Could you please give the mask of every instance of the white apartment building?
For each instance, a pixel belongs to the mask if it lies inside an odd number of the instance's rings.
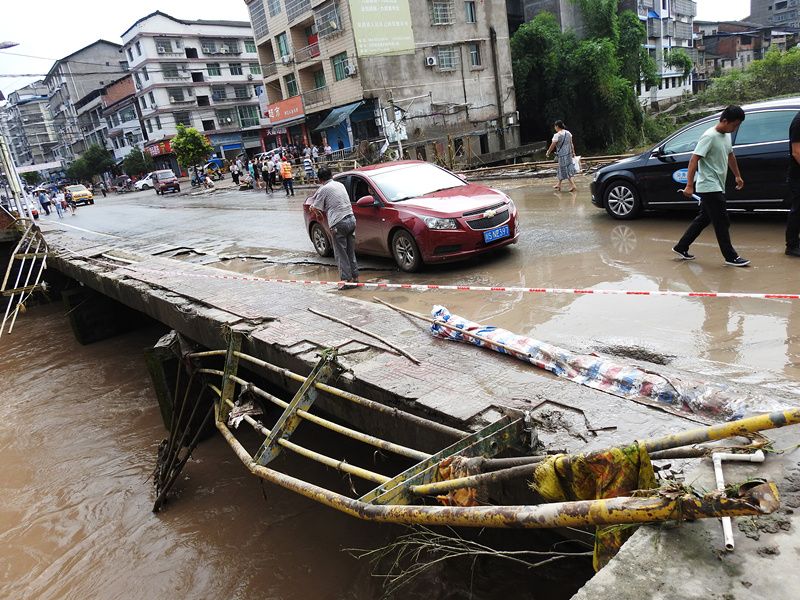
[[[234,21],[185,20],[156,11],[138,20],[122,34],[123,50],[130,65],[145,138],[145,148],[154,158],[158,166],[179,171],[169,141],[177,132],[177,124],[194,127],[205,134],[220,156],[234,157],[245,149],[256,151],[262,147],[261,128],[268,123],[259,113],[258,95],[262,89],[261,69],[250,23]]]
[[[694,56],[693,23],[697,10],[696,2],[692,0],[623,0],[620,7],[635,11],[646,25],[647,31],[647,41],[645,46],[655,60],[661,77],[661,83],[646,90],[641,86],[639,97],[642,102],[652,105],[669,104],[684,95],[692,92],[692,74],[686,75],[676,68],[667,65],[665,58],[669,51],[676,48],[683,48],[690,56]]]
[[[108,143],[117,161],[122,161],[133,149],[144,150],[144,139],[140,123],[139,105],[135,95],[135,88],[131,74],[126,76],[106,86],[102,91],[102,112],[106,125],[108,137]]]
[[[452,148],[464,158],[517,145],[519,140],[505,2],[464,0],[274,0],[247,0],[263,71],[266,111],[271,121],[267,145],[326,143],[344,152],[365,141],[401,141],[409,157],[427,159],[443,156]]]
[[[23,87],[9,94],[8,101],[5,111],[7,116],[8,140],[14,161],[17,166],[22,166],[49,162],[48,156],[49,150],[56,145],[56,135],[48,109],[48,90],[41,80]]]

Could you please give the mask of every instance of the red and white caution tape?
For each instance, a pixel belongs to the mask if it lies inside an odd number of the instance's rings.
[[[466,292],[495,292],[537,294],[580,295],[655,296],[694,298],[721,298],[783,300],[800,300],[800,294],[780,293],[717,292],[709,291],[633,290],[614,289],[558,288],[506,286],[445,285],[439,284],[367,282],[350,283],[353,287],[377,290],[447,291]],[[253,282],[329,286],[347,283],[342,281],[335,281],[300,279],[272,278],[241,274],[222,275],[187,271],[173,272],[176,277],[186,277]],[[168,273],[163,270],[139,267],[135,263],[123,266],[112,262],[93,259],[106,265],[143,273],[150,272],[163,275]]]

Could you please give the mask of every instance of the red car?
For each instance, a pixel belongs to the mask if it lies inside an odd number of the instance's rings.
[[[425,264],[460,260],[514,243],[518,240],[517,210],[512,200],[503,193],[484,186],[467,182],[447,170],[423,161],[399,161],[368,166],[336,175],[334,179],[342,183],[348,191],[356,220],[356,250],[360,253],[394,258],[401,271],[413,272]],[[322,256],[332,256],[331,236],[324,214],[320,220],[311,210],[309,197],[303,206],[306,227],[316,251]]]

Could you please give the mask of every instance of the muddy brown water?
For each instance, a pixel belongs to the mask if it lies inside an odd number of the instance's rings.
[[[33,308],[21,318],[13,335],[0,338],[0,471],[0,599],[180,599],[187,598],[286,599],[366,599],[382,597],[381,579],[374,576],[369,561],[352,558],[346,548],[376,549],[389,543],[406,530],[357,521],[273,486],[261,484],[245,470],[219,435],[202,443],[178,482],[176,495],[161,514],[150,512],[154,498],[150,477],[159,441],[166,436],[142,357],[142,348],[152,344],[163,331],[155,327],[83,347],[75,342],[59,304]],[[428,574],[395,596],[410,599],[568,598],[591,574],[587,559],[545,572],[512,569],[500,560],[463,561]],[[277,467],[343,491],[348,486],[338,474],[283,457]],[[527,548],[537,547],[531,532],[495,533],[493,542]],[[336,455],[336,442],[322,438],[314,441]],[[359,464],[372,467],[373,453],[364,453]]]

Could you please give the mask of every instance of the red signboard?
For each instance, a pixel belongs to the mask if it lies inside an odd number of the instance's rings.
[[[304,110],[301,96],[298,95],[275,103],[269,104],[267,108],[267,115],[273,125],[299,118],[304,116]]]
[[[146,147],[146,151],[150,153],[152,157],[159,156],[164,154],[168,154],[172,153],[171,145],[169,139],[158,143],[151,146]]]

